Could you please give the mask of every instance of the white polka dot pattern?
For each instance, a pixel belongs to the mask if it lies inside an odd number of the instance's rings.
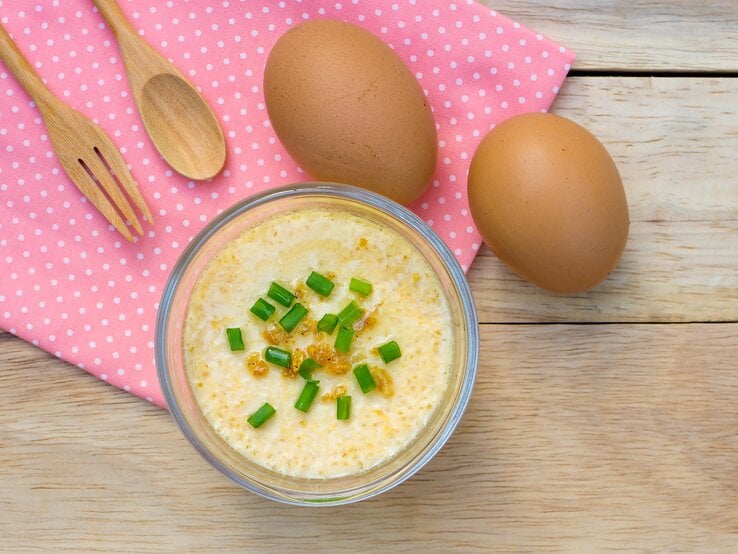
[[[175,261],[189,240],[220,211],[256,191],[308,179],[278,142],[269,124],[261,90],[264,64],[273,43],[291,26],[312,18],[338,18],[359,24],[390,44],[414,71],[429,99],[438,125],[439,161],[432,188],[411,207],[447,242],[466,271],[481,243],[467,208],[466,173],[477,143],[497,122],[520,112],[547,110],[575,59],[572,52],[488,9],[469,1],[445,2],[430,0],[303,2],[296,0],[197,1],[121,0],[121,7],[144,37],[197,84],[221,120],[229,144],[226,170],[211,182],[197,184],[178,175],[165,164],[150,143],[134,104],[114,37],[90,2],[0,0],[1,21],[51,89],[59,96],[102,125],[120,149],[154,213],[157,223],[132,245],[123,240],[91,206],[66,177],[54,155],[39,112],[5,67],[0,68],[0,326],[121,388],[163,406],[154,365],[154,325],[161,291]]]

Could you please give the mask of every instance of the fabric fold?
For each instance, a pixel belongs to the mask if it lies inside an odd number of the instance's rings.
[[[154,328],[160,296],[175,261],[190,239],[220,212],[250,194],[309,179],[281,146],[269,124],[262,92],[263,67],[273,43],[289,28],[305,20],[334,17],[360,25],[391,45],[417,76],[432,106],[438,129],[439,160],[431,188],[410,207],[446,241],[466,271],[482,243],[467,207],[466,190],[467,169],[478,143],[494,125],[518,113],[548,110],[575,58],[571,51],[494,11],[473,2],[345,0],[341,2],[262,1],[224,2],[217,8],[200,3],[121,0],[121,8],[154,48],[173,61],[200,89],[221,121],[229,148],[224,172],[209,182],[192,182],[172,171],[159,156],[145,132],[134,103],[114,37],[91,3],[0,2],[3,24],[52,90],[61,98],[101,125],[120,149],[157,220],[136,243],[129,244],[98,214],[67,178],[53,153],[41,116],[13,76],[0,66],[0,327],[117,386],[164,407],[154,361]]]

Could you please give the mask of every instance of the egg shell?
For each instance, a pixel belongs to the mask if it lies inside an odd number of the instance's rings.
[[[415,77],[399,56],[386,44],[369,32],[357,26],[336,20],[317,20],[298,25],[284,34],[270,52],[265,69],[264,86],[265,101],[271,124],[284,147],[303,169],[315,179],[362,186],[405,204],[417,199],[429,185],[435,169],[437,154],[437,140],[435,123],[427,98]]]
[[[524,278],[543,288],[558,292],[577,292],[591,288],[603,281],[618,263],[627,242],[629,219],[626,197],[617,167],[603,145],[587,130],[571,120],[550,114],[532,113],[513,117],[500,124],[484,138],[474,155],[469,172],[468,189],[471,214],[485,241],[500,260]]]

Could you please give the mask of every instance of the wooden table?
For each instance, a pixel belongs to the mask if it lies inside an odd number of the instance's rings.
[[[738,552],[738,112],[738,2],[670,2],[581,0],[561,3],[498,0],[493,7],[571,47],[579,58],[552,111],[580,121],[604,141],[620,167],[630,204],[632,224],[629,245],[615,274],[595,291],[571,296],[551,295],[520,281],[484,249],[468,275],[478,303],[482,342],[479,375],[469,410],[453,439],[429,465],[410,481],[377,499],[347,507],[306,510],[272,503],[238,489],[196,455],[165,411],[111,387],[9,335],[0,333],[0,550],[183,552],[382,551],[412,552],[621,550]]]

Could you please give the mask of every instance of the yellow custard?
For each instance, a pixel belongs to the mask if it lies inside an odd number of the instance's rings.
[[[431,267],[413,245],[393,230],[346,211],[317,208],[272,216],[229,242],[214,257],[199,278],[190,296],[184,328],[183,345],[186,374],[198,405],[214,430],[236,451],[260,465],[286,475],[305,478],[332,478],[360,473],[394,456],[419,434],[438,406],[448,385],[453,353],[453,333],[450,311],[441,286]],[[307,414],[293,407],[306,381],[276,365],[260,363],[265,347],[275,344],[292,352],[295,365],[309,352],[320,355],[336,354],[342,363],[325,365],[312,373],[320,389]],[[326,313],[338,313],[353,299],[366,313],[354,326],[356,331],[349,353],[343,356],[332,351],[336,334],[317,333],[316,322]],[[270,284],[276,281],[297,294],[298,300],[310,312],[289,336],[276,323],[289,310],[266,297]],[[331,277],[336,286],[326,299],[304,285],[312,270]],[[364,362],[370,366],[380,386],[364,395],[351,369]],[[259,428],[251,427],[246,419],[267,401],[277,412]],[[392,339],[400,345],[402,357],[385,364],[376,349]],[[260,297],[278,308],[266,323],[249,311]],[[350,419],[337,420],[335,395],[344,393],[352,398]],[[226,334],[226,328],[241,328],[246,350],[231,352]],[[358,277],[372,283],[372,291],[366,298],[348,289],[351,277]]]

